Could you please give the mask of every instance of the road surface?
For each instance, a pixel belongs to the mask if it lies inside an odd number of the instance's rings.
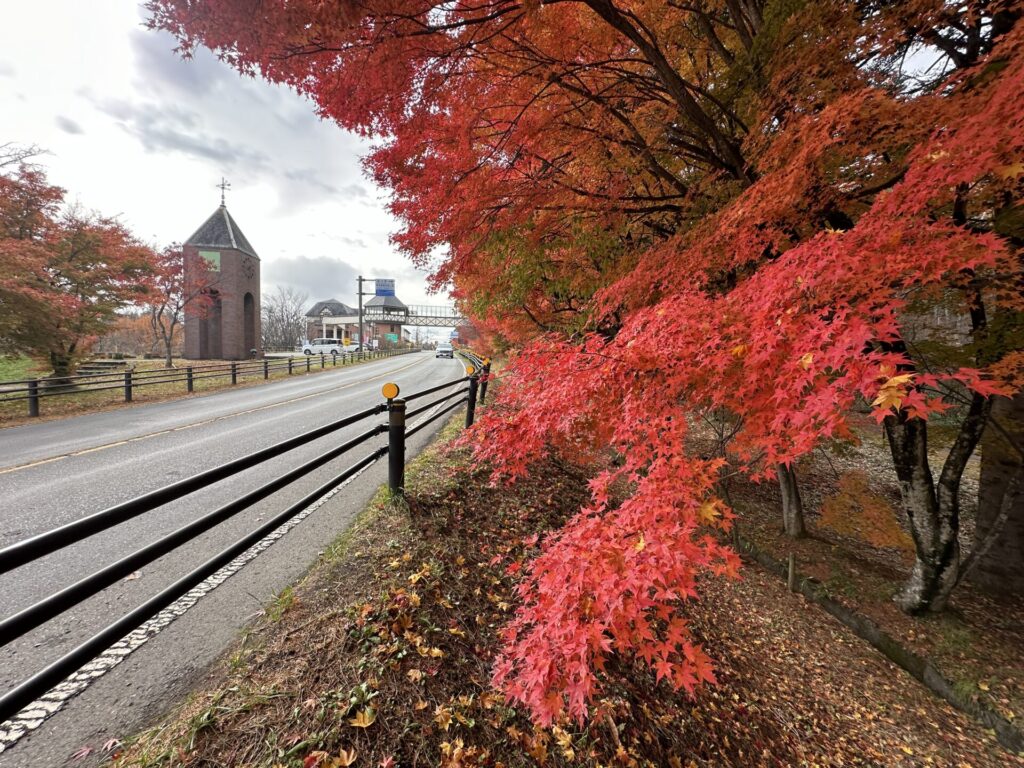
[[[243,389],[0,430],[0,546],[8,545],[381,402],[380,387],[385,381],[397,381],[405,394],[462,376],[462,362],[416,353]],[[15,740],[27,719],[0,726],[0,768],[65,765],[82,746],[96,751],[74,765],[94,764],[95,754],[108,739],[126,737],[153,720],[185,694],[249,619],[259,614],[276,593],[298,578],[386,480],[386,459],[376,463],[290,529],[187,610],[179,608],[167,615],[174,620],[126,654],[110,657],[96,668],[104,672],[48,719]],[[367,443],[272,496],[0,650],[0,687],[5,691],[72,648],[383,443],[386,434]],[[384,421],[384,415],[348,427],[0,577],[0,613],[5,617],[174,530],[253,487]],[[408,458],[417,454],[445,419],[440,419],[408,441]]]

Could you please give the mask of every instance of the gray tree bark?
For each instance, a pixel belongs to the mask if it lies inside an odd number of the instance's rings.
[[[975,394],[965,418],[945,460],[937,484],[931,472],[927,450],[927,422],[919,418],[908,418],[904,412],[884,418],[884,425],[900,487],[902,502],[915,547],[915,561],[910,575],[895,598],[897,605],[908,614],[943,611],[958,580],[960,565],[959,524],[959,487],[964,468],[983,432],[991,405],[991,400]]]
[[[782,499],[784,529],[786,534],[793,538],[803,538],[806,534],[802,504],[795,471],[792,466],[779,463],[777,467],[777,473]]]

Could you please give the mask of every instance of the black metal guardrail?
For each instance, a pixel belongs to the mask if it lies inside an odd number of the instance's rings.
[[[467,375],[399,398],[399,386],[389,383],[382,388],[387,401],[159,489],[0,549],[0,574],[6,573],[235,475],[341,429],[388,412],[388,424],[378,424],[168,534],[10,616],[0,620],[0,647],[6,646],[144,566],[169,553],[267,497],[379,435],[388,433],[388,445],[375,449],[179,579],[21,683],[0,696],[0,724],[9,719],[121,639],[346,480],[384,456],[389,455],[389,487],[395,494],[403,494],[406,439],[462,404],[467,404],[466,427],[473,424],[476,402],[484,402],[490,363],[466,352]],[[460,387],[407,412],[406,403],[464,384]],[[406,419],[448,403],[407,432]]]
[[[183,382],[187,393],[193,392],[195,381],[230,377],[231,385],[236,385],[240,376],[262,374],[263,379],[269,379],[272,372],[287,370],[289,375],[299,371],[311,372],[318,357],[319,369],[325,369],[329,360],[332,367],[419,351],[414,349],[372,350],[345,353],[293,356],[286,358],[264,358],[248,361],[222,363],[204,366],[188,366],[178,369],[157,369],[138,371],[130,369],[113,373],[82,374],[50,379],[42,378],[0,381],[0,404],[16,401],[27,401],[28,417],[40,416],[40,402],[43,398],[75,395],[90,392],[117,390],[123,392],[124,402],[132,402],[134,390],[139,387]]]

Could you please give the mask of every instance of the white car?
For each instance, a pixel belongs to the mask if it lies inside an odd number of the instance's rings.
[[[435,353],[435,358],[440,358],[444,357],[453,358],[454,354],[453,346],[450,343],[442,342],[437,345]]]
[[[330,354],[334,355],[339,354],[342,350],[341,341],[337,339],[325,338],[318,338],[303,344],[302,351],[305,355],[324,354]]]

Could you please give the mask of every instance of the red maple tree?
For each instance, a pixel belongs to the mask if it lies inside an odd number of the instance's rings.
[[[394,241],[418,263],[433,265],[435,286],[449,286],[496,343],[518,347],[500,396],[470,439],[498,476],[516,477],[553,450],[593,464],[593,503],[547,541],[522,582],[523,606],[509,628],[495,678],[545,722],[566,711],[582,717],[609,654],[631,650],[674,686],[689,689],[713,676],[678,612],[703,572],[734,573],[737,559],[713,534],[730,526],[732,515],[716,491],[725,467],[759,479],[778,476],[795,491],[792,464],[827,438],[851,438],[850,412],[867,406],[885,427],[915,545],[915,565],[898,601],[910,613],[942,609],[959,576],[959,484],[963,469],[988,422],[992,395],[1019,387],[1023,226],[1024,133],[1024,38],[1019,1],[775,4],[746,0],[662,4],[635,0],[580,0],[438,4],[419,0],[367,0],[340,5],[307,0],[151,0],[152,24],[176,33],[185,51],[204,43],[240,70],[293,86],[313,99],[321,114],[377,140],[367,168],[394,193],[392,211],[405,225]],[[909,332],[918,317],[946,305],[967,327],[957,355],[934,359],[917,348]],[[722,456],[704,457],[692,445],[693,419],[713,414],[730,419],[730,438]],[[928,451],[928,417],[941,411],[958,423],[936,479]],[[934,63],[916,72],[914,57]]]
[[[0,176],[0,340],[11,351],[46,356],[57,378],[67,377],[95,339],[116,320],[118,310],[144,298],[150,286],[153,253],[116,220],[64,204],[64,190],[48,184],[41,169],[23,164]]]

